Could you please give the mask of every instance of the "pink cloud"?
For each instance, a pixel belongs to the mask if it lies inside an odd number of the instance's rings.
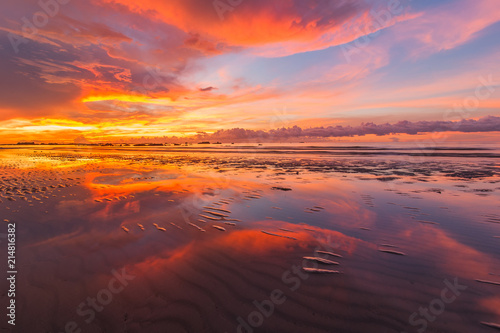
[[[438,132],[447,132],[451,131],[468,133],[473,132],[495,132],[500,131],[500,117],[488,116],[477,120],[471,119],[465,119],[458,121],[420,121],[414,122],[406,121],[402,121],[392,124],[387,123],[383,124],[363,123],[358,126],[340,126],[316,127],[304,129],[298,126],[286,128],[275,129],[267,131],[257,130],[249,130],[237,128],[216,131],[214,134],[203,137],[207,139],[235,140],[259,138],[277,140],[286,138],[311,137],[340,137],[361,136],[373,134],[379,136],[397,134],[407,134],[414,135],[419,133]]]
[[[478,0],[473,2],[466,0],[460,0],[446,3],[436,8],[427,9],[429,10],[417,20],[410,20],[400,24],[395,34],[398,41],[404,41],[411,40],[411,46],[410,57],[415,59],[438,52],[455,48],[466,43],[477,36],[479,32],[496,22],[498,22],[500,17],[500,7],[497,0]]]

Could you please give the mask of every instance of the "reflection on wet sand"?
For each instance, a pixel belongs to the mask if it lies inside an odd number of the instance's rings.
[[[425,322],[431,332],[490,332],[500,321],[498,290],[500,279],[500,225],[497,221],[499,170],[495,159],[407,161],[345,158],[337,160],[309,154],[307,158],[265,154],[261,156],[231,153],[203,155],[170,152],[163,154],[138,150],[112,151],[1,150],[0,189],[2,218],[18,224],[19,302],[23,318],[18,323],[19,332],[63,332],[68,322],[74,322],[85,332],[364,332],[416,332]],[[438,298],[450,282],[467,287],[431,321],[418,313]],[[113,284],[120,272],[131,277],[122,289]],[[88,297],[98,299],[95,309],[87,304]]]

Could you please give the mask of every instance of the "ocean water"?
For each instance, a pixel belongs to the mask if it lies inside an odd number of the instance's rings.
[[[15,224],[16,328],[2,322],[1,330],[17,332],[289,332],[492,332],[500,321],[500,152],[497,144],[449,144],[437,147],[402,144],[369,144],[297,143],[293,144],[233,144],[150,147],[0,146],[0,213],[3,221],[1,259],[8,272],[7,227]],[[6,307],[12,297],[5,294],[1,296]],[[2,290],[9,290],[9,283],[4,280]]]

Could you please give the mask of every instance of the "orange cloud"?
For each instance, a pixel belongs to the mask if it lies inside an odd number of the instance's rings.
[[[288,0],[281,0],[270,2],[261,0],[253,1],[243,1],[233,6],[223,1],[177,0],[159,3],[153,0],[146,0],[139,3],[128,0],[118,0],[118,2],[127,6],[134,12],[154,11],[157,19],[173,25],[191,34],[188,44],[212,53],[219,53],[213,43],[201,40],[202,35],[231,45],[250,46],[263,46],[255,52],[262,55],[275,56],[322,49],[331,46],[346,43],[366,34],[371,34],[400,22],[414,18],[418,15],[391,15],[388,21],[379,23],[377,14],[382,10],[388,11],[386,7],[369,4],[361,1],[341,2],[322,1],[301,3]],[[403,4],[398,10],[398,14],[403,11]]]

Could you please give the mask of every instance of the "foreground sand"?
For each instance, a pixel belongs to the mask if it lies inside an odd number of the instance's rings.
[[[18,315],[15,330],[2,321],[1,329],[14,332],[64,332],[67,326],[85,332],[406,332],[495,332],[494,324],[500,321],[500,260],[499,179],[496,160],[476,157],[466,160],[447,157],[423,160],[327,158],[317,155],[307,156],[283,155],[157,153],[142,151],[78,151],[57,150],[10,150],[1,152],[0,189],[2,218],[17,225],[18,253]],[[418,312],[431,306],[428,317]],[[88,298],[97,301],[93,311]],[[115,279],[120,274],[129,278]]]

